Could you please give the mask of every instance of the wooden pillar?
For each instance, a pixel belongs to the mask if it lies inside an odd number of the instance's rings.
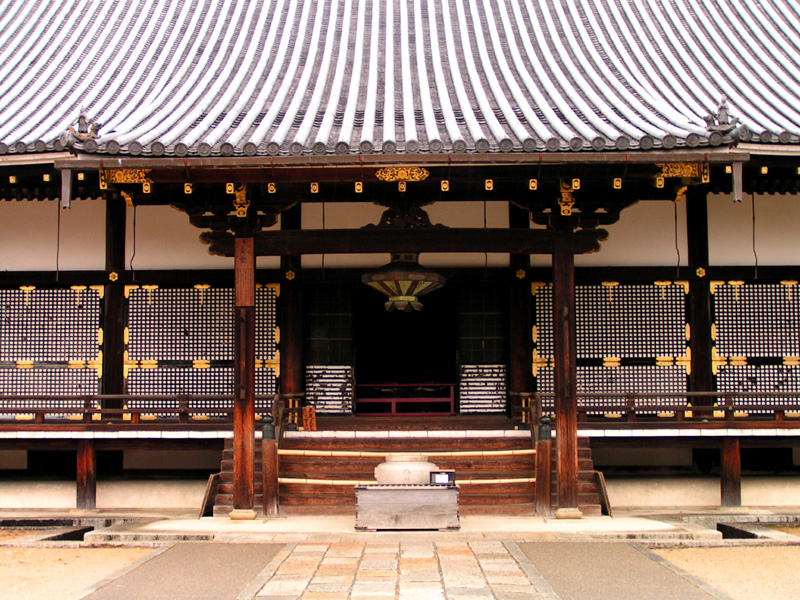
[[[509,306],[509,383],[510,401],[506,411],[510,417],[517,416],[520,411],[523,398],[530,398],[532,386],[532,346],[531,323],[531,290],[527,272],[530,266],[530,255],[511,255],[510,264],[513,272],[522,276],[515,276],[510,285]],[[509,205],[510,227],[515,228],[530,228],[530,219],[528,211]],[[521,418],[526,419],[528,415],[524,411]],[[534,422],[533,427],[539,426]]]
[[[255,462],[255,258],[253,237],[237,237],[235,241],[235,323],[233,441],[233,511],[230,518],[239,519],[255,518],[255,495],[254,490]]]
[[[77,444],[77,466],[76,489],[76,507],[79,509],[96,509],[96,484],[97,480],[96,469],[96,453],[94,440],[79,440]]]
[[[280,388],[281,395],[285,398],[301,398],[304,392],[303,343],[302,316],[302,296],[300,284],[295,280],[286,279],[281,286],[281,295],[279,299],[279,307],[281,334],[281,353],[280,357],[281,365]],[[282,261],[282,267],[285,272],[295,271],[297,267],[296,261],[285,257]]]
[[[689,187],[686,195],[687,211],[688,259],[691,272],[689,290],[689,313],[691,360],[691,372],[689,378],[690,391],[703,392],[713,391],[713,370],[711,328],[711,299],[709,282],[706,274],[709,261],[707,201],[707,189],[703,186]]]
[[[742,504],[741,493],[741,466],[740,439],[736,437],[725,437],[722,443],[720,467],[721,482],[721,505],[724,507],[740,507]]]
[[[552,444],[550,440],[538,441],[535,445],[536,452],[535,475],[536,482],[535,485],[535,511],[538,516],[547,516],[551,514],[551,484],[552,462]]]
[[[558,230],[555,232],[552,263],[553,268],[554,352],[555,421],[556,439],[558,507],[555,513],[557,518],[579,518],[583,515],[578,508],[578,467],[576,363],[577,357],[576,340],[574,266],[574,257],[572,245],[573,234],[571,230]]]
[[[126,316],[124,308],[124,282],[112,277],[107,280],[104,291],[102,328],[103,326],[103,359],[101,385],[103,394],[114,395],[124,394],[124,330],[126,326]],[[121,274],[125,269],[126,211],[126,205],[118,193],[108,193],[106,200],[106,225],[105,268],[107,272]],[[121,408],[121,401],[106,402],[105,408]]]

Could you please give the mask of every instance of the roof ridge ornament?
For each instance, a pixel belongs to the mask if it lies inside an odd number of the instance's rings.
[[[77,140],[82,142],[99,137],[99,128],[103,125],[95,120],[97,119],[89,119],[86,114],[85,108],[82,107],[80,113],[77,123],[77,131],[74,125],[69,125],[68,132]]]
[[[717,113],[704,116],[703,118],[706,122],[707,130],[711,132],[718,132],[724,135],[735,129],[739,121],[739,117],[732,116],[730,115],[726,97],[723,96],[717,108]]]

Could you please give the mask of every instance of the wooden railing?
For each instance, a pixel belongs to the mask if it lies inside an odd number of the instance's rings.
[[[643,421],[709,423],[738,423],[772,421],[800,421],[800,392],[672,392],[656,393],[650,392],[634,393],[582,393],[577,393],[578,405],[578,417],[580,422],[602,421],[607,422],[614,420],[631,423]],[[541,413],[553,415],[553,393],[539,393],[534,395],[532,411],[541,407]]]
[[[150,421],[157,423],[187,425],[209,423],[231,423],[233,411],[233,395],[173,395],[0,395],[0,424],[11,422],[21,425],[28,423],[35,424],[67,425],[80,423],[87,424],[99,422],[136,425]],[[257,407],[256,414],[263,416],[272,412],[275,395],[258,395],[255,400],[263,405]],[[285,413],[280,410],[276,416],[282,421]]]

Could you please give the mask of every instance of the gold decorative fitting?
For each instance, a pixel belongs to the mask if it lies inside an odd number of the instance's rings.
[[[450,189],[450,184],[449,180],[442,180],[441,183],[440,188],[442,192],[448,192]]]
[[[267,190],[269,194],[275,194],[277,191],[276,184],[273,182],[269,182],[267,185]]]
[[[285,277],[287,280],[291,281],[295,279],[296,275],[294,271],[292,270],[290,270],[286,272]]]
[[[184,186],[184,194],[192,194],[193,192],[193,187],[192,183],[185,183]]]
[[[317,182],[311,182],[310,185],[310,193],[315,194],[319,193],[319,183]]]
[[[14,177],[13,175],[8,178],[10,184],[15,184],[17,183],[17,179],[15,175]]]
[[[205,294],[206,290],[210,289],[211,286],[208,284],[196,284],[193,288],[199,290],[200,294],[200,300],[199,298],[200,307],[204,305],[205,298]]]
[[[800,357],[798,356],[784,356],[783,359],[783,364],[789,366],[800,366]]]
[[[516,273],[516,277],[521,280],[522,278],[523,280],[526,276],[526,271],[523,269],[518,269]]]
[[[698,267],[696,271],[696,275],[701,278],[705,277],[706,273],[706,271],[704,268],[700,267]]]
[[[603,357],[603,367],[612,368],[616,368],[620,367],[621,359],[620,357]]]
[[[99,189],[102,190],[107,190],[108,188],[108,181],[106,175],[106,171],[100,169],[99,174]]]
[[[657,356],[656,359],[656,365],[660,367],[664,367],[673,366],[675,362],[674,358],[669,356]]]
[[[376,179],[386,182],[415,182],[424,181],[429,175],[429,171],[420,167],[384,167],[375,172]]]
[[[158,361],[156,360],[141,360],[143,361],[139,361],[139,367],[143,369],[154,369],[158,368]]]
[[[560,213],[563,216],[568,216],[572,215],[572,209],[575,202],[572,195],[572,188],[570,183],[562,181],[561,184],[561,198],[559,199]]]
[[[732,174],[733,170],[733,169],[732,165],[726,165],[725,170],[726,174]]]
[[[80,307],[81,305],[81,292],[86,290],[88,288],[85,286],[71,286],[70,290],[76,291],[76,305]]]
[[[280,295],[280,284],[278,283],[269,283],[271,284],[266,284],[264,287],[270,290],[272,290],[276,298],[281,296]]]
[[[492,191],[493,189],[493,180],[491,179],[486,179],[485,182],[485,190],[488,191]]]
[[[33,361],[31,360],[19,360],[15,362],[15,364],[17,369],[32,369],[33,367]]]
[[[767,166],[762,166],[760,172],[762,173],[760,174],[766,175],[768,174],[769,170]]]
[[[51,177],[50,174],[45,173],[44,175],[43,173],[43,181],[45,182],[49,182],[51,181]]]
[[[209,369],[210,367],[210,361],[208,360],[194,360],[192,364],[192,368],[197,369]]]
[[[572,181],[572,189],[574,190],[578,190],[580,189],[581,181],[579,178],[573,178]]]
[[[109,183],[121,184],[146,183],[153,183],[149,176],[151,169],[111,169],[109,170],[100,170],[100,177],[102,182],[103,177]]]
[[[669,281],[655,281],[654,284],[661,289],[661,299],[664,300],[666,299],[666,288],[670,286],[673,283]]]
[[[613,189],[617,189],[618,190],[622,188],[622,179],[620,178],[614,178],[613,181]]]
[[[281,331],[279,326],[274,327],[274,340],[276,345],[280,344],[281,335]]]
[[[133,195],[124,191],[121,191],[121,195],[126,203],[127,207],[132,208],[134,207],[133,200]]]
[[[226,183],[226,193],[229,194],[234,194],[235,192],[235,184],[230,182]]]
[[[664,188],[665,184],[665,178],[662,176],[657,176],[655,179],[655,186],[660,189]]]
[[[407,186],[407,182],[405,181],[398,181],[398,191],[401,192],[406,192]]]
[[[109,273],[108,278],[110,281],[115,282],[119,279],[119,277],[118,273],[114,272],[110,272],[112,273]]]
[[[158,287],[157,285],[143,285],[141,289],[146,290],[147,294],[147,299],[148,305],[152,305],[153,297],[153,291],[159,288]]]
[[[130,297],[130,292],[134,290],[139,289],[139,285],[126,285],[124,289],[124,296],[126,299]]]
[[[26,307],[30,305],[30,296],[32,291],[35,290],[35,286],[20,286],[20,290],[23,291],[24,300],[24,304]]]
[[[787,287],[787,291],[788,301],[792,301],[792,288],[798,285],[798,281],[794,280],[781,280],[781,284]]]
[[[539,288],[543,288],[548,286],[549,284],[541,282],[532,282],[531,285],[531,294],[535,297],[537,293],[539,289]]]
[[[538,190],[538,179],[529,179],[529,190],[534,191]]]
[[[354,185],[355,193],[359,194],[363,192],[363,182],[361,181],[356,181]]]
[[[81,172],[77,173],[77,179],[80,181],[84,181],[85,179],[85,173]]]
[[[665,178],[686,178],[701,179],[704,184],[709,181],[709,167],[708,163],[657,163],[656,167],[660,169],[660,175]]]
[[[674,201],[676,204],[681,202],[682,198],[683,199],[688,188],[688,186],[680,186],[677,191],[676,196]]]
[[[619,282],[613,281],[605,281],[600,283],[603,287],[607,288],[609,297],[609,302],[613,302],[613,289],[619,286]]]
[[[143,193],[148,194],[152,193],[151,192],[151,183],[147,182],[143,182],[145,183],[142,183],[142,189]]]
[[[728,356],[728,361],[731,366],[746,366],[748,363],[748,358],[743,356]]]
[[[235,191],[233,204],[236,212],[236,216],[240,218],[246,218],[249,205],[246,192],[246,184],[239,184]]]

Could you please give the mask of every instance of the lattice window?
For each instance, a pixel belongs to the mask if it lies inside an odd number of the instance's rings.
[[[723,392],[800,392],[800,292],[796,281],[785,281],[778,283],[747,283],[740,281],[712,282],[714,327],[714,370],[717,390]],[[757,410],[758,405],[778,403],[794,405],[799,403],[797,399],[764,396],[751,398],[737,398],[735,403],[753,406],[748,412],[772,412]]]
[[[99,393],[100,387],[99,373],[102,367],[100,360],[100,289],[78,286],[68,289],[36,289],[32,287],[0,290],[0,395],[94,395]],[[41,408],[73,408],[69,402],[57,400],[25,401],[26,406]],[[3,400],[1,404],[11,407],[11,400]],[[82,399],[75,407],[83,407]]]
[[[193,288],[162,289],[148,286],[129,290],[129,325],[127,390],[129,394],[176,395],[233,395],[234,315],[234,294],[232,289],[219,289],[199,284]],[[269,409],[271,398],[277,391],[277,372],[279,365],[277,330],[277,286],[263,286],[256,290],[256,395],[267,395],[270,399],[256,399],[257,414]],[[192,406],[214,408],[232,408],[232,400],[192,399]],[[147,408],[156,406],[152,404],[130,407]]]
[[[306,369],[306,401],[309,406],[314,406],[317,412],[335,414],[352,413],[354,393],[353,380],[353,369],[350,365],[336,366],[309,365]]]
[[[633,285],[608,282],[603,285],[576,286],[576,329],[578,392],[624,393],[629,392],[685,392],[687,385],[688,359],[686,333],[686,285],[667,282]],[[553,348],[553,301],[551,285],[534,284],[534,353],[533,362],[536,390],[545,393],[553,392],[552,368]],[[591,399],[592,404],[608,404],[607,412],[618,412],[620,403],[615,397],[607,400]],[[666,401],[653,399],[651,403],[662,404]],[[669,404],[677,400],[668,399]]]
[[[0,362],[32,361],[42,363],[66,363],[70,361],[93,361],[98,359],[98,334],[100,319],[100,295],[97,289],[76,288],[72,289],[50,289],[0,290]]]
[[[753,406],[748,412],[773,412],[768,410],[759,411],[758,406],[763,403],[788,405],[800,410],[800,398],[780,398],[772,394],[783,392],[800,393],[800,370],[797,366],[781,365],[745,365],[733,366],[725,365],[719,367],[717,374],[717,390],[723,392],[769,392],[770,396],[743,398],[736,398],[736,405]]]
[[[800,293],[795,282],[786,282],[782,284],[745,284],[741,282],[715,283],[713,296],[716,331],[716,346],[718,354],[725,357],[733,356],[769,358],[781,358],[785,356],[800,356]]]

